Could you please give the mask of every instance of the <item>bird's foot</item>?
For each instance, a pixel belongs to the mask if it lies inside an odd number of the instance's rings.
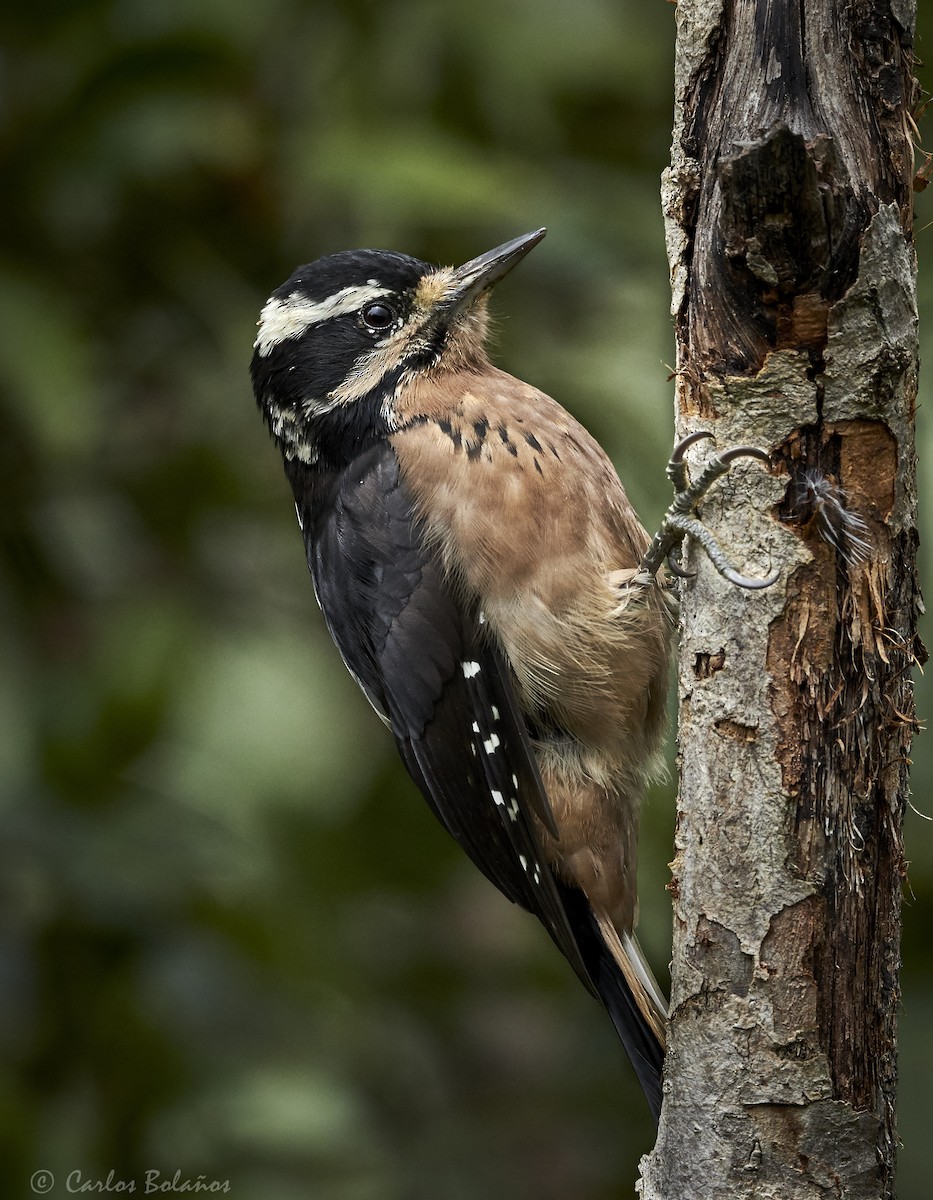
[[[675,446],[667,467],[667,474],[674,488],[675,497],[641,563],[639,574],[653,579],[665,560],[675,576],[686,578],[692,575],[672,560],[672,554],[688,536],[701,547],[719,574],[734,585],[749,589],[760,589],[772,585],[778,577],[779,571],[764,578],[747,577],[733,568],[713,535],[700,521],[695,513],[696,507],[714,482],[727,472],[736,459],[744,457],[756,458],[766,463],[770,460],[766,452],[754,446],[734,447],[710,459],[696,480],[691,480],[684,456],[687,449],[696,442],[714,436],[708,432],[695,432],[682,440]]]

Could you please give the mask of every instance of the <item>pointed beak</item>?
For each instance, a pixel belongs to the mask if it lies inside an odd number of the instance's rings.
[[[482,294],[491,288],[501,279],[544,238],[547,229],[542,228],[513,239],[471,260],[453,271],[443,297],[439,301],[434,314],[438,324],[449,325]]]

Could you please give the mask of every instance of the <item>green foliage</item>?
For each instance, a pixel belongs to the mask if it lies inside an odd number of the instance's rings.
[[[254,411],[245,369],[262,300],[300,262],[349,245],[382,245],[454,263],[541,223],[551,234],[497,297],[499,359],[571,406],[612,451],[648,526],[667,503],[662,469],[671,436],[667,270],[657,192],[669,140],[673,8],[631,0],[470,4],[208,0],[41,0],[4,12],[0,258],[0,794],[4,836],[2,1155],[3,1196],[26,1197],[34,1169],[55,1171],[60,1196],[68,1173],[142,1180],[147,1169],[229,1182],[237,1199],[420,1200],[620,1195],[652,1137],[645,1107],[611,1029],[536,926],[484,885],[437,826],[399,769],[389,740],[343,671],[316,614],[281,467]],[[914,821],[905,1000],[904,1190],[922,1151],[919,1055],[928,1047],[933,978],[921,930],[930,927],[933,857],[921,821]],[[670,944],[665,862],[670,855],[673,795],[664,788],[650,802],[643,851],[643,942],[660,965]],[[927,810],[931,762],[923,757],[914,789]]]

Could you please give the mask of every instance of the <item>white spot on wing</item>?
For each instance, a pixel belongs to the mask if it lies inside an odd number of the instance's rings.
[[[483,745],[485,751],[489,756],[495,753],[497,747],[501,744],[498,736],[493,732],[488,740],[484,740]]]
[[[463,674],[466,679],[472,678],[480,673],[480,664],[475,661],[463,661],[462,666]]]
[[[492,797],[497,805],[501,806],[504,805],[504,798],[501,792],[494,790],[491,793]]]

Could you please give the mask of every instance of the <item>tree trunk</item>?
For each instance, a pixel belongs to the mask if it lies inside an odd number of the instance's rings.
[[[664,1108],[656,1148],[642,1163],[643,1200],[818,1197],[873,1198],[894,1196],[896,1052],[903,817],[914,715],[910,669],[918,659],[913,415],[918,377],[911,199],[912,0],[679,0],[673,161],[663,185],[676,326],[678,435],[710,429],[719,448],[750,442],[771,452],[772,471],[743,460],[700,508],[737,568],[749,575],[783,569],[778,583],[766,592],[745,592],[726,583],[695,553],[688,564],[699,573],[683,588],[680,666],[680,793],[673,879],[674,915],[673,993]]]

